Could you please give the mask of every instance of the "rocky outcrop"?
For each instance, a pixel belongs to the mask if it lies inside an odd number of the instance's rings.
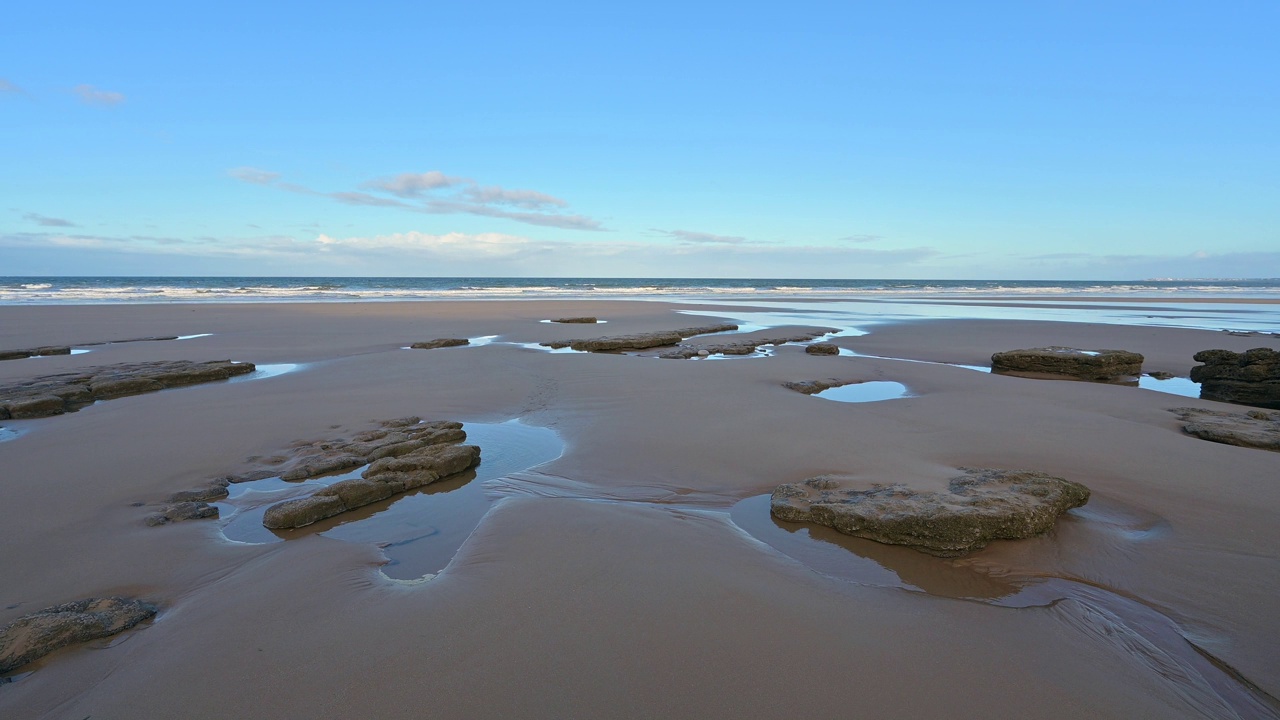
[[[618,352],[630,350],[637,350],[674,345],[687,338],[698,335],[736,330],[739,326],[732,324],[719,324],[715,325],[685,328],[673,330],[585,339],[545,342],[540,345],[556,349],[568,347],[574,350],[589,352]]]
[[[832,378],[824,380],[794,381],[783,383],[784,387],[803,394],[810,395],[815,394],[834,387],[840,387],[862,381],[843,380]]]
[[[816,330],[776,336],[758,336],[717,344],[681,344],[675,349],[662,353],[658,357],[666,359],[689,359],[695,357],[705,357],[709,355],[732,355],[742,356],[755,354],[758,348],[768,345],[777,346],[793,342],[806,342],[826,333],[826,330]]]
[[[421,342],[417,342],[410,345],[410,349],[435,349],[439,348],[463,346],[469,345],[469,339],[465,338],[439,338],[433,340]]]
[[[223,360],[210,362],[166,361],[112,365],[44,376],[14,384],[0,386],[0,419],[45,417],[75,411],[96,401],[176,387],[222,380],[252,372],[256,367],[251,363],[238,363]]]
[[[45,347],[0,351],[0,361],[7,360],[22,359],[41,356],[62,355],[69,355],[71,350],[70,346],[49,346]]]
[[[1190,379],[1201,384],[1201,398],[1225,402],[1269,408],[1280,408],[1280,351],[1264,348],[1256,348],[1240,353],[1219,349],[1201,351],[1194,355],[1194,360],[1204,364],[1191,368]]]
[[[900,484],[875,486],[869,490],[846,489],[839,478],[824,476],[778,487],[771,496],[771,514],[784,521],[818,523],[846,534],[888,544],[905,545],[936,556],[953,557],[984,547],[992,540],[1026,538],[1048,531],[1063,512],[1086,504],[1091,493],[1084,485],[1038,472],[961,468],[964,474],[951,480],[946,492],[919,492]]]
[[[569,324],[594,324],[598,323],[598,319],[595,317],[566,317],[550,320],[554,323]]]
[[[155,615],[158,611],[155,606],[140,600],[115,597],[103,598],[90,598],[48,608],[18,619],[0,631],[0,673],[10,672],[34,661],[53,651],[69,645],[110,636],[126,630]]]
[[[807,346],[805,352],[812,355],[839,355],[839,347],[832,343],[819,342],[821,343],[813,343]]]
[[[160,511],[147,516],[145,523],[149,526],[158,526],[188,520],[199,519],[216,518],[220,515],[217,507],[201,501],[185,501],[171,504],[166,506]]]
[[[1095,351],[1053,346],[1043,348],[1023,349],[999,352],[992,355],[992,373],[1039,376],[1058,376],[1090,381],[1109,382],[1132,380],[1142,373],[1143,355],[1129,351],[1104,349]]]
[[[1186,407],[1171,409],[1186,423],[1183,428],[1186,433],[1209,441],[1242,447],[1255,448],[1280,452],[1280,412],[1269,412],[1258,410],[1241,413],[1234,413],[1196,408]]]
[[[263,519],[263,526],[273,529],[281,529],[302,527],[323,519],[388,498],[396,494],[420,487],[466,470],[479,462],[480,448],[469,445],[443,444],[427,446],[397,457],[385,457],[374,462],[360,477],[340,481],[322,489],[311,496],[282,502],[268,508]]]

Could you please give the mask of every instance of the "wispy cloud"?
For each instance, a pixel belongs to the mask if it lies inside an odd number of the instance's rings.
[[[23,213],[23,219],[41,226],[50,227],[74,227],[77,225],[69,220],[41,215],[37,213]]]
[[[24,90],[8,80],[4,78],[0,78],[0,93],[11,94],[26,94]]]
[[[877,242],[884,240],[884,236],[872,234],[855,234],[847,236],[838,239],[837,242],[844,243],[863,244]]]
[[[285,191],[326,198],[347,205],[394,208],[428,214],[465,214],[510,220],[531,225],[576,230],[596,231],[604,229],[602,223],[597,219],[562,211],[569,206],[565,200],[540,191],[480,185],[468,178],[447,175],[442,172],[408,173],[367,181],[359,186],[363,191],[321,191],[300,184],[281,181],[280,173],[248,167],[240,167],[227,171],[230,176],[247,183],[274,187]]]
[[[119,105],[125,101],[125,96],[121,93],[101,90],[87,84],[82,84],[71,89],[84,103],[92,105],[109,106]]]
[[[656,228],[652,230],[685,243],[694,244],[740,245],[753,242],[741,236],[718,235],[704,232],[681,230],[664,230]]]

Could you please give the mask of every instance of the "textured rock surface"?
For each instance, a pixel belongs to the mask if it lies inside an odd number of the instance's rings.
[[[836,344],[821,342],[823,343],[812,343],[806,347],[806,353],[814,355],[839,355],[839,348]]]
[[[674,345],[686,338],[697,335],[735,330],[739,327],[733,324],[719,324],[666,331],[661,331],[587,339],[545,342],[540,344],[546,347],[555,348],[569,347],[575,350],[590,352],[615,352],[627,350],[637,350]]]
[[[957,556],[986,546],[991,540],[1024,538],[1048,531],[1061,513],[1087,503],[1091,491],[1078,483],[1036,472],[961,468],[966,474],[952,479],[946,492],[917,492],[903,485],[878,485],[869,490],[844,489],[839,479],[827,476],[780,486],[771,495],[771,513],[779,519],[794,522],[814,522],[847,534],[884,543],[909,546],[927,553],[944,557]]]
[[[104,598],[91,598],[56,606],[22,617],[0,630],[0,673],[9,672],[36,660],[53,651],[68,645],[110,636],[132,627],[156,614],[157,607],[139,600],[114,597]]]
[[[860,381],[841,380],[834,378],[823,380],[793,381],[784,383],[784,387],[808,395],[815,394],[834,387],[841,387],[847,385],[853,384]]]
[[[219,516],[218,508],[201,501],[185,501],[171,504],[164,507],[161,511],[150,515],[144,520],[148,526],[158,526],[181,521],[196,519],[215,518]]]
[[[369,465],[360,478],[341,480],[309,496],[279,503],[268,509],[264,518],[264,526],[276,529],[300,527],[435,481],[466,470],[479,462],[479,447],[458,445],[467,438],[461,423],[446,421],[421,422],[417,416],[384,421],[379,429],[361,432],[349,438],[300,443],[295,446],[293,459],[283,459],[284,471],[273,472],[286,480],[298,480]],[[224,478],[230,483],[250,479],[243,475]]]
[[[43,347],[0,351],[0,361],[5,360],[23,359],[32,357],[56,355],[69,355],[71,348],[68,346],[49,346]]]
[[[594,324],[598,323],[598,319],[595,317],[567,317],[563,318],[553,319],[552,322],[566,324]]]
[[[465,338],[439,338],[433,340],[422,342],[416,342],[409,346],[413,349],[435,349],[439,348],[463,346],[469,345],[469,339]]]
[[[705,357],[709,355],[750,355],[755,353],[759,347],[769,345],[777,346],[792,342],[806,342],[826,333],[826,330],[813,330],[783,335],[746,338],[718,344],[681,344],[675,349],[663,353],[658,357],[666,359],[689,359],[695,357]]]
[[[1141,375],[1142,355],[1124,350],[1101,350],[1093,351],[1054,346],[1042,348],[1022,349],[996,353],[992,355],[992,372],[1001,373],[1065,376],[1090,381],[1110,381],[1136,378]]]
[[[111,365],[38,377],[34,379],[0,387],[0,419],[45,417],[75,411],[96,401],[169,388],[221,380],[255,371],[253,363],[239,363],[223,360],[209,362],[167,361]]]
[[[1201,398],[1226,402],[1270,408],[1280,408],[1280,351],[1264,348],[1255,348],[1242,353],[1219,349],[1202,351],[1194,355],[1194,360],[1204,364],[1191,368],[1190,379],[1201,384]]]
[[[1280,452],[1280,412],[1252,411],[1244,413],[1234,413],[1185,407],[1170,410],[1186,422],[1183,429],[1188,434],[1207,440],[1225,444]]]

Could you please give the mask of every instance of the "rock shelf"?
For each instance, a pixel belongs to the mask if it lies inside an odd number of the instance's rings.
[[[692,327],[673,330],[585,339],[544,342],[540,345],[553,349],[568,348],[579,351],[590,352],[618,352],[630,350],[638,350],[675,345],[687,338],[699,335],[737,330],[738,326],[734,324],[718,324],[708,326]]]
[[[1264,348],[1255,348],[1241,353],[1220,349],[1200,351],[1194,355],[1194,360],[1204,364],[1191,368],[1190,379],[1201,384],[1201,398],[1206,399],[1260,407],[1280,409],[1280,351]]]
[[[19,668],[65,646],[110,636],[126,630],[155,615],[158,611],[155,606],[140,600],[115,597],[102,598],[90,598],[51,607],[18,619],[0,630],[0,673],[6,673]]]
[[[780,486],[773,492],[770,505],[772,515],[786,522],[811,522],[833,528],[842,533],[888,544],[905,545],[936,556],[954,557],[985,547],[991,540],[1027,538],[1050,530],[1059,515],[1087,503],[1091,492],[1084,485],[1038,472],[959,468],[965,473],[951,480],[946,492],[918,492],[902,484],[876,485],[869,490],[847,489],[839,477],[823,476]]]
[[[409,347],[412,349],[433,349],[450,347],[465,346],[470,345],[470,340],[466,338],[439,338],[433,340],[413,343]]]
[[[1170,410],[1186,423],[1183,428],[1186,433],[1209,441],[1242,447],[1254,448],[1280,452],[1280,412],[1268,412],[1260,410],[1238,413],[1183,407]]]
[[[680,344],[676,349],[662,353],[658,357],[666,359],[687,359],[712,355],[721,355],[742,356],[754,354],[759,347],[766,345],[776,346],[794,342],[806,342],[827,333],[825,331],[810,331],[781,336],[751,338],[716,344]]]
[[[221,380],[254,372],[255,366],[251,363],[235,363],[228,360],[202,362],[182,361],[162,361],[111,365],[43,376],[16,384],[0,387],[0,419],[17,419],[46,417],[75,411],[96,401]]]
[[[1060,376],[1089,381],[1104,382],[1131,381],[1142,374],[1141,368],[1144,358],[1141,354],[1122,350],[1101,349],[1095,351],[1056,346],[1040,348],[1023,349],[998,352],[992,355],[992,373]]]

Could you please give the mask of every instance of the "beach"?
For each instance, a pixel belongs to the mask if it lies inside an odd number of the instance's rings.
[[[1174,718],[1280,717],[1280,615],[1273,610],[1280,583],[1280,453],[1208,442],[1184,433],[1174,407],[1244,412],[1247,408],[1138,387],[981,373],[996,351],[1049,346],[1129,350],[1145,356],[1143,368],[1185,379],[1202,349],[1280,348],[1274,298],[998,298],[976,295],[948,304],[929,299],[698,301],[582,299],[0,305],[0,349],[63,345],[88,352],[0,362],[0,385],[116,363],[229,360],[256,364],[259,375],[105,400],[59,416],[0,421],[14,436],[0,443],[0,626],[46,607],[87,597],[139,597],[160,608],[155,618],[116,636],[59,650],[21,669],[0,691],[0,716],[18,718],[238,717],[647,718],[897,717]],[[249,492],[220,503],[221,517],[149,527],[143,520],[175,492],[255,469],[305,443],[355,435],[407,416],[463,422],[483,454],[476,478],[443,492],[409,492],[425,514],[365,530],[401,498],[259,543],[223,531],[252,504]],[[943,487],[961,468],[1030,469],[1085,484],[1093,495],[1044,534],[946,558],[772,520],[767,497],[779,485],[828,474],[925,490]],[[739,324],[738,340],[808,332],[849,352],[820,357],[791,342],[738,358],[674,360],[643,353],[551,352],[539,343],[687,328],[726,322]],[[852,383],[898,382],[907,396],[876,402],[836,402],[795,392],[783,384],[830,378]],[[469,346],[412,350],[412,342],[468,337]],[[456,510],[432,516],[432,502],[472,492]],[[547,321],[585,315],[607,323],[561,324]]]

